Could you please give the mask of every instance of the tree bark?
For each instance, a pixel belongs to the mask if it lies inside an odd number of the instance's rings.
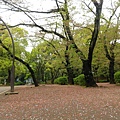
[[[89,60],[84,60],[83,63],[83,73],[85,77],[86,85],[86,87],[97,87],[98,86],[95,81],[93,77],[93,76],[90,63]]]
[[[110,84],[115,84],[114,75],[114,62],[115,60],[114,55],[114,51],[113,53],[114,47],[112,45],[110,49],[111,50],[109,54],[107,46],[108,45],[104,44],[104,48],[106,53],[106,56],[109,61],[109,80]]]
[[[69,85],[73,85],[74,83],[73,76],[73,72],[72,68],[67,68],[68,81],[68,82]]]
[[[109,80],[110,84],[115,84],[114,75],[114,59],[111,59],[109,65]]]
[[[11,74],[11,70],[9,68],[8,71],[8,77],[6,82],[8,83],[6,84],[10,84],[11,79],[10,78]]]
[[[73,76],[74,78],[73,71],[73,70],[71,66],[69,56],[68,49],[68,45],[66,45],[65,56],[65,58],[66,64],[65,64],[67,72],[68,78],[68,84],[73,85],[74,83]]]

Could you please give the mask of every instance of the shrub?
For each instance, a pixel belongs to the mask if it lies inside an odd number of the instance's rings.
[[[120,83],[120,71],[119,71],[114,74],[114,78],[116,83]]]
[[[25,85],[25,83],[20,81],[16,82],[15,81],[14,85]]]
[[[79,85],[80,81],[78,75],[77,77],[72,80],[74,80],[74,84],[77,85]]]
[[[106,79],[104,80],[98,80],[99,83],[103,83],[108,82]]]
[[[0,84],[4,85],[2,84],[4,84],[4,79],[0,79]]]
[[[80,75],[75,78],[74,79],[74,84],[82,86],[85,86],[86,84],[84,74],[82,74]]]
[[[62,76],[64,77],[59,77],[56,79],[54,81],[55,84],[66,85],[68,84],[68,81],[66,76]]]

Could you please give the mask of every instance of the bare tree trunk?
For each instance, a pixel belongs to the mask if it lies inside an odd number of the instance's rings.
[[[86,87],[97,87],[98,86],[95,81],[93,77],[92,70],[91,71],[91,66],[88,60],[84,60],[86,61],[83,61],[83,73],[85,77],[86,85]]]
[[[73,77],[73,72],[72,68],[67,68],[68,81],[69,86],[70,85],[73,85],[74,84]]]
[[[67,72],[68,78],[68,84],[73,85],[74,83],[73,76],[74,78],[73,71],[73,70],[71,66],[69,56],[68,49],[68,45],[66,45],[65,56],[65,58],[66,64],[65,64]]]
[[[7,84],[10,84],[10,81],[11,71],[12,70],[8,69],[8,73]]]
[[[106,56],[109,61],[109,82],[110,82],[110,84],[115,84],[115,80],[114,80],[114,60],[115,58],[114,58],[114,52],[113,52],[113,49],[111,49],[111,51],[110,54],[109,54],[106,44],[104,44],[104,48],[106,53]],[[112,48],[112,47],[111,47]]]
[[[115,84],[114,75],[114,59],[111,59],[109,65],[109,78],[110,84]]]
[[[51,69],[51,84],[54,84],[54,75]]]

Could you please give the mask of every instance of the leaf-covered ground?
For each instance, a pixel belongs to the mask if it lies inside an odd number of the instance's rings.
[[[7,95],[5,96],[4,94],[0,95],[0,120],[120,120],[120,86],[111,85],[107,84],[103,84],[101,85],[106,87],[92,88],[86,88],[78,86],[73,86],[67,85],[63,86],[57,85],[48,85],[36,87],[26,87],[16,88],[15,91],[19,92],[19,94],[11,95]]]

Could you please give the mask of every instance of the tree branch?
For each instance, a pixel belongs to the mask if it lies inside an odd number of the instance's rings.
[[[48,11],[40,11],[32,10],[28,10],[28,9],[14,3],[11,3],[5,0],[2,0],[4,3],[10,5],[10,6],[14,7],[10,9],[6,9],[9,10],[17,12],[23,12],[24,11],[26,13],[44,13],[42,14],[46,13],[46,14],[58,12],[60,10],[58,9],[52,9]],[[15,8],[16,9],[12,9],[14,8]],[[62,9],[61,8],[61,10],[62,10]]]
[[[20,23],[21,24],[17,24],[13,26],[8,26],[11,28],[23,25],[25,26],[36,27],[40,28],[41,30],[42,31],[48,33],[53,33],[54,34],[62,39],[66,39],[63,35],[57,32],[56,33],[56,29],[55,31],[45,29],[45,28],[41,26],[36,24],[32,24]],[[0,30],[3,30],[7,28],[5,28],[1,28]]]
[[[92,0],[93,4],[97,7],[99,6],[98,2],[96,0]]]
[[[108,22],[106,23],[108,23],[106,29],[105,29],[103,38],[104,40],[104,48],[106,53],[106,57],[110,60],[111,58],[110,53],[109,53],[106,41],[107,37],[106,39],[106,35],[110,26],[111,21],[113,16],[114,16],[116,12],[119,7],[119,4],[114,10],[112,14],[109,18]],[[115,40],[115,43],[111,45],[111,49],[114,49],[114,45],[116,42]],[[119,18],[119,16],[117,19],[117,26],[119,23],[118,24]]]
[[[0,41],[1,46],[5,49],[12,58],[15,57],[15,59],[23,64],[27,67],[30,72],[33,79],[34,83],[36,87],[39,86],[36,80],[33,69],[31,68],[29,64],[18,57],[16,56],[12,56],[14,55],[10,52],[9,48],[8,48],[3,44],[1,40]]]
[[[102,8],[103,2],[103,0],[100,0],[100,2],[99,4],[96,0],[92,0],[92,1],[94,4],[96,8],[96,11],[95,16],[96,14],[94,24],[94,29],[92,35],[92,36],[89,47],[88,60],[89,58],[90,63],[92,63],[92,57],[93,53],[96,43],[99,32],[100,26],[100,21]]]
[[[90,5],[85,4],[87,3],[83,1],[83,2],[91,12],[95,15],[96,15],[94,11],[88,6]]]

